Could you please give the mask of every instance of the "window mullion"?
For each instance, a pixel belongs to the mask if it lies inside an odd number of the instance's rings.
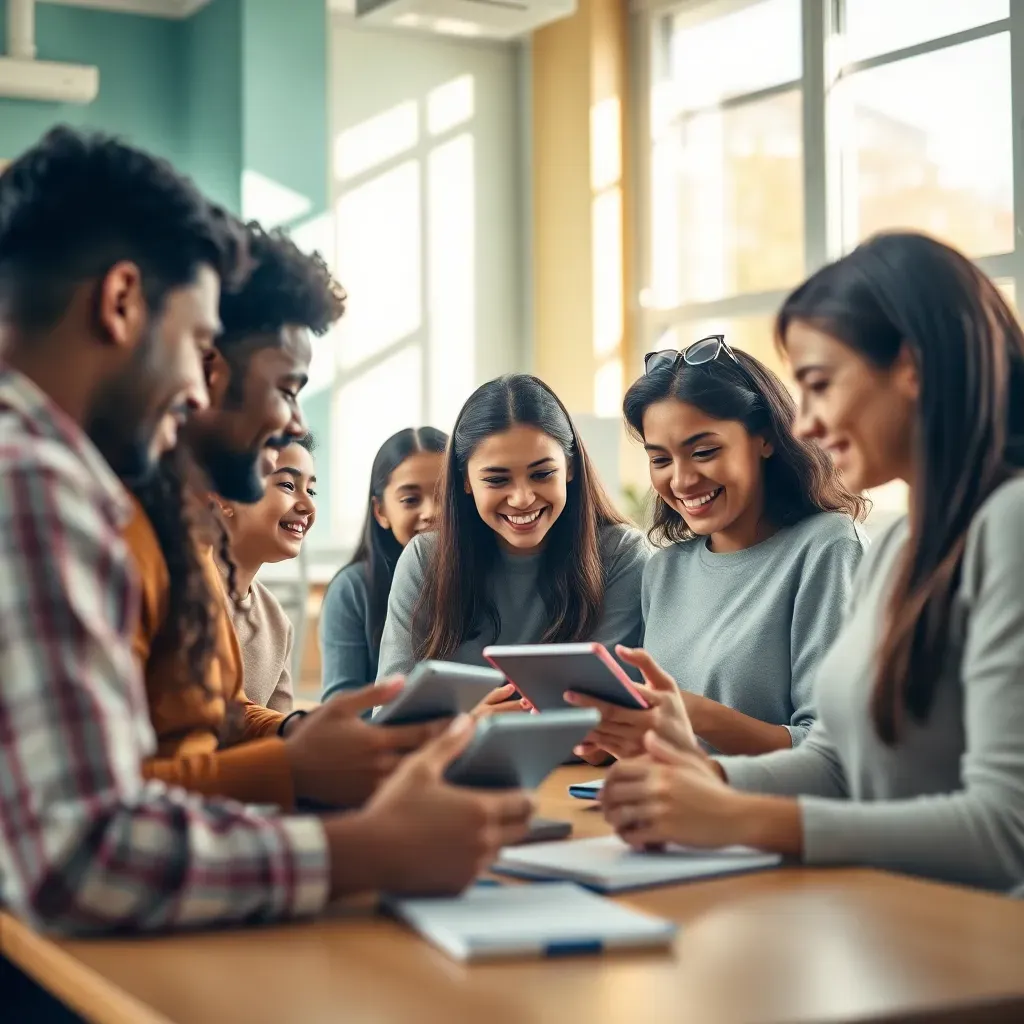
[[[802,86],[803,190],[805,270],[810,274],[827,262],[829,252],[826,125],[825,66],[825,5],[832,0],[802,0]]]

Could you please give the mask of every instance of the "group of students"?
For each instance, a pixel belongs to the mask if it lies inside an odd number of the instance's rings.
[[[332,896],[363,890],[458,892],[507,844],[525,838],[534,805],[528,793],[474,791],[445,783],[444,768],[467,744],[480,714],[530,712],[509,684],[453,723],[376,727],[365,716],[400,693],[403,675],[424,658],[480,663],[485,645],[593,640],[610,647],[644,687],[651,708],[629,712],[570,691],[566,700],[601,711],[601,723],[576,754],[609,768],[601,801],[605,817],[629,844],[754,845],[815,864],[860,863],[1010,892],[1024,880],[1024,335],[998,290],[964,256],[922,235],[883,234],[819,271],[784,302],[776,334],[800,390],[800,407],[770,369],[718,336],[650,356],[623,401],[626,426],[648,453],[655,505],[650,539],[616,513],[563,404],[537,377],[516,374],[483,384],[464,404],[449,438],[430,428],[400,432],[374,460],[364,536],[354,559],[328,586],[321,615],[325,702],[313,711],[291,710],[288,620],[254,577],[261,563],[294,556],[315,517],[315,465],[298,401],[314,343],[343,315],[345,295],[319,257],[303,255],[285,235],[234,221],[168,165],[114,139],[59,128],[0,175],[0,904],[44,928],[79,933],[277,920],[318,912]],[[866,546],[862,492],[899,478],[909,485],[909,516]]]
[[[693,845],[750,844],[816,863],[862,863],[1007,892],[1024,888],[1024,333],[994,285],[961,254],[920,234],[892,233],[876,237],[814,275],[787,299],[777,318],[777,342],[795,374],[800,406],[773,371],[716,335],[683,349],[650,353],[622,405],[627,429],[647,452],[655,502],[649,539],[619,516],[600,485],[569,415],[550,387],[530,375],[504,377],[479,387],[459,412],[450,442],[436,431],[404,431],[384,444],[374,466],[364,542],[327,589],[321,616],[324,699],[406,672],[426,657],[483,665],[486,645],[595,640],[608,645],[645,685],[653,710],[633,712],[569,691],[568,702],[599,709],[602,723],[576,753],[592,764],[613,764],[601,798],[608,820],[636,847],[672,841]],[[859,525],[869,511],[863,492],[898,479],[909,486],[909,513],[868,544]],[[508,685],[492,693],[481,712],[530,710]]]

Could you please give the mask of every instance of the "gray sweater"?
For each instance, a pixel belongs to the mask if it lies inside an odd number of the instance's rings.
[[[1005,891],[1024,884],[1024,477],[1001,486],[971,522],[950,628],[948,654],[927,722],[909,721],[900,742],[891,749],[880,742],[870,719],[868,705],[892,579],[909,531],[904,519],[875,541],[865,558],[843,629],[819,668],[819,719],[801,748],[749,758],[721,758],[730,783],[744,790],[799,796],[805,861],[814,864],[861,864]]]
[[[683,689],[702,695],[761,721],[788,728],[794,748],[803,740],[816,718],[813,681],[818,664],[836,638],[865,545],[864,536],[850,517],[839,513],[818,513],[750,548],[731,553],[712,553],[703,538],[676,544],[657,552],[649,561],[643,577],[642,604],[646,649]]]
[[[327,588],[321,606],[319,628],[322,668],[322,701],[342,692],[358,689],[376,681],[378,653],[371,634],[369,619],[369,595],[364,563],[346,566],[336,575]]]
[[[500,618],[501,630],[496,637],[484,621],[481,635],[465,641],[449,660],[470,664],[484,664],[482,649],[491,644],[524,644],[540,642],[547,624],[547,613],[536,581],[541,556],[515,557],[502,553],[489,581],[489,591]],[[641,636],[640,590],[643,570],[650,553],[645,537],[635,528],[615,525],[602,528],[599,540],[602,565],[605,569],[605,594],[601,617],[591,639],[612,648],[618,643],[636,646]],[[424,588],[430,558],[436,539],[436,534],[420,534],[405,548],[398,562],[390,596],[388,614],[381,645],[378,678],[409,672],[417,661],[412,628],[413,615]]]

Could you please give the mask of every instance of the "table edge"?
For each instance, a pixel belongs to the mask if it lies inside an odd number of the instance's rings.
[[[66,951],[46,936],[38,933],[8,912],[0,910],[0,950],[3,956],[70,1009],[96,1024],[173,1024],[169,1019],[135,998]]]

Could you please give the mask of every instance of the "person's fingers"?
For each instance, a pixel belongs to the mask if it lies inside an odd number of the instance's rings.
[[[574,754],[596,767],[602,766],[606,764],[611,756],[608,751],[596,744],[588,742],[583,742],[573,749]]]
[[[454,719],[444,731],[422,747],[409,757],[429,769],[438,779],[450,763],[464,751],[473,736],[476,726],[476,721],[471,715],[463,714]]]
[[[647,722],[642,724],[607,722],[602,721],[586,738],[599,746],[604,739],[614,739],[621,742],[626,741],[638,742],[645,732],[652,728],[653,722]]]
[[[648,826],[652,819],[654,811],[653,807],[647,800],[627,803],[617,804],[613,806],[602,805],[606,821],[618,832]]]
[[[664,849],[667,839],[659,825],[650,823],[642,823],[635,826],[616,830],[622,840],[629,844],[631,848],[639,852],[659,852]]]
[[[610,768],[606,776],[604,790],[619,784],[647,778],[652,772],[652,763],[650,758],[638,758],[618,761],[615,765]]]
[[[380,727],[378,742],[386,749],[403,752],[410,752],[418,749],[436,736],[441,735],[450,723],[450,719],[423,723]]]
[[[404,678],[397,677],[363,687],[358,690],[339,694],[328,701],[324,708],[332,717],[355,717],[379,705],[387,704],[394,700],[404,687]]]
[[[530,828],[530,817],[504,823],[496,827],[495,832],[496,845],[498,849],[519,843],[528,836]],[[490,867],[490,863],[484,867]]]
[[[514,684],[509,683],[498,687],[489,692],[482,702],[489,705],[499,704],[511,698],[516,691]]]
[[[601,795],[602,803],[615,805],[638,803],[648,798],[650,794],[649,780],[645,778],[640,780],[633,780],[619,783],[606,793],[607,787],[603,787]]]
[[[490,811],[492,818],[500,824],[509,824],[528,820],[532,817],[534,810],[534,801],[527,793],[520,791],[514,791],[496,796]]]
[[[490,715],[514,713],[519,714],[527,713],[528,709],[524,708],[521,701],[509,701],[498,704],[487,706],[487,712]]]
[[[563,699],[569,704],[575,707],[586,708],[591,708],[599,711],[602,717],[602,723],[611,722],[620,722],[628,720],[628,716],[642,713],[623,708],[587,694],[570,690],[563,693]]]
[[[647,683],[653,690],[668,691],[678,690],[678,685],[671,675],[661,668],[649,653],[644,648],[629,648],[619,645],[616,649],[616,653],[623,661],[639,670]]]
[[[681,752],[700,753],[701,749],[689,721],[659,714],[651,724],[652,728],[645,735],[644,743],[646,748],[648,741],[646,737],[649,733],[652,738],[650,742],[656,742],[665,747]]]

